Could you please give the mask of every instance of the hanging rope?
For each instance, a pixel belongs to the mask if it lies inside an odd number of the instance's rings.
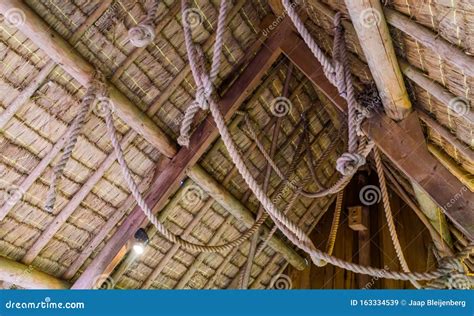
[[[145,47],[152,43],[156,37],[155,30],[154,20],[156,19],[157,11],[159,4],[159,0],[152,0],[152,4],[150,6],[147,11],[146,17],[137,25],[129,29],[128,34],[129,39],[132,45],[136,47]]]
[[[58,181],[63,177],[63,173],[66,166],[71,157],[81,131],[85,123],[87,114],[92,104],[96,98],[97,88],[101,83],[103,79],[97,78],[101,75],[98,71],[94,77],[84,96],[81,100],[79,110],[72,123],[71,130],[67,137],[67,140],[62,151],[62,155],[59,161],[53,168],[53,173],[52,175],[45,205],[45,210],[49,212],[53,211],[56,201],[58,193]]]
[[[329,188],[313,192],[301,189],[301,195],[310,198],[318,198],[337,193],[345,187],[349,183],[352,178],[353,174],[349,173],[348,175],[344,175],[337,180],[335,184]],[[274,160],[270,156],[257,136],[257,134],[250,121],[246,118],[246,123],[249,134],[266,160],[271,166],[280,179],[285,180],[283,173]],[[370,152],[374,145],[374,143],[363,137],[360,143],[359,151],[364,159]],[[337,144],[337,139],[323,153],[318,162],[324,161],[321,158],[327,158]],[[295,191],[300,189],[289,181],[288,186]]]
[[[395,226],[392,212],[390,204],[389,196],[381,158],[377,147],[374,147],[373,153],[377,172],[379,180],[382,197],[384,212],[386,217],[387,223],[388,228],[393,245],[403,271],[410,272],[409,268],[401,247],[396,230]],[[421,288],[421,285],[415,281],[411,281],[412,285],[417,288]]]
[[[317,249],[305,233],[287,217],[273,205],[272,201],[268,197],[253,177],[244,162],[227,128],[225,121],[213,96],[209,96],[207,100],[210,110],[223,141],[231,157],[239,172],[249,187],[277,226],[284,234],[288,239],[301,249],[310,254],[312,261],[316,263],[323,260],[336,266],[353,272],[367,274],[372,276],[402,280],[430,280],[444,276],[446,270],[438,270],[431,272],[420,273],[414,272],[400,272],[392,271],[359,265],[342,260],[329,255]],[[191,65],[197,61],[190,61],[195,58],[192,40],[189,36],[185,36],[188,55]],[[349,120],[349,133],[356,131],[353,128],[354,121]],[[348,97],[348,103],[354,105],[355,98]],[[197,83],[202,74],[196,73],[194,78]],[[359,143],[358,150],[368,147]],[[347,96],[351,94],[350,88],[345,88]],[[184,24],[185,34],[189,31],[189,27]],[[289,1],[283,0],[284,4],[288,7]],[[346,85],[350,83],[346,75]],[[353,160],[352,164],[357,165]]]
[[[192,36],[190,26],[185,21],[185,13],[188,9],[188,0],[182,0],[183,24],[184,34],[186,47],[189,57],[190,68],[197,86],[196,93],[196,97],[187,109],[181,124],[180,135],[177,141],[182,146],[189,147],[190,133],[193,118],[200,109],[207,110],[209,106],[207,100],[213,92],[213,84],[217,77],[221,63],[222,49],[224,42],[225,22],[228,9],[228,4],[227,0],[222,0],[220,6],[216,34],[216,39],[213,50],[213,57],[209,73],[207,74],[205,70],[205,59],[203,51],[197,46],[193,44]]]

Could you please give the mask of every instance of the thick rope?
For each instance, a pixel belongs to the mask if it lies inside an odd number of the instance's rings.
[[[128,34],[129,39],[132,45],[136,47],[145,47],[152,43],[156,37],[155,30],[154,20],[156,19],[157,11],[159,4],[159,0],[152,0],[152,3],[150,7],[147,11],[146,17],[137,25],[129,29]]]
[[[87,114],[92,104],[96,98],[96,89],[97,83],[94,78],[81,101],[79,111],[73,121],[72,124],[70,133],[63,149],[62,155],[58,163],[54,166],[46,201],[45,206],[45,210],[49,212],[53,211],[56,202],[58,191],[58,187],[57,189],[59,179],[62,178],[64,170],[68,161],[69,161],[78,139],[78,137],[85,123]]]
[[[402,280],[429,280],[441,277],[444,271],[439,270],[431,272],[420,273],[414,272],[409,273],[392,271],[370,267],[363,266],[345,261],[327,254],[316,248],[305,232],[280,211],[275,206],[251,174],[249,170],[246,166],[228,130],[224,119],[214,98],[211,95],[208,99],[210,110],[223,141],[231,157],[239,172],[247,184],[274,222],[290,241],[303,250],[310,254],[312,260],[316,263],[322,260],[339,267],[353,272],[367,274],[372,276]],[[186,45],[189,58],[192,59],[192,41]],[[285,0],[284,1],[288,7],[289,2]],[[187,26],[183,25],[186,33]],[[364,146],[369,147],[374,146],[372,142],[371,146]],[[195,78],[196,82],[199,79]]]
[[[297,13],[295,8],[291,5],[289,0],[283,0],[282,2],[290,18],[303,39],[319,62],[321,63],[324,74],[333,85],[337,87],[340,95],[345,98],[348,104],[348,133],[349,137],[348,146],[348,153],[344,153],[337,161],[336,169],[344,176],[352,176],[359,167],[365,164],[365,159],[357,149],[358,137],[362,121],[361,117],[368,116],[367,111],[364,111],[357,101],[355,95],[350,67],[344,37],[344,29],[341,22],[341,15],[338,11],[334,18],[335,34],[335,38],[333,50],[333,59],[332,61],[327,57],[314,40]]]
[[[208,110],[208,104],[207,100],[213,92],[213,84],[218,76],[222,55],[222,49],[224,42],[225,23],[228,9],[228,4],[227,0],[222,0],[220,6],[216,34],[216,39],[213,50],[213,57],[209,74],[205,72],[205,61],[204,52],[199,48],[193,44],[192,36],[190,27],[185,21],[185,13],[188,9],[188,0],[182,0],[183,21],[183,25],[186,48],[188,52],[190,67],[197,86],[196,98],[187,109],[181,124],[180,135],[178,138],[178,145],[189,147],[191,125],[195,116],[199,109]]]
[[[387,223],[388,228],[393,245],[395,249],[396,254],[401,266],[403,271],[410,272],[409,268],[401,247],[396,230],[394,222],[393,215],[391,208],[387,186],[385,177],[383,169],[382,161],[379,153],[377,147],[374,147],[373,153],[381,191],[384,211],[386,217]],[[418,282],[411,280],[412,285],[420,290],[421,286]]]
[[[125,160],[122,148],[118,139],[116,130],[113,122],[112,113],[109,108],[105,108],[105,116],[108,133],[110,138],[123,175],[128,186],[137,203],[151,223],[156,227],[159,233],[171,242],[176,244],[185,249],[198,252],[208,252],[212,253],[217,252],[222,252],[230,250],[240,245],[256,232],[262,225],[265,221],[266,217],[262,216],[246,231],[240,236],[234,240],[224,244],[220,245],[211,246],[192,243],[185,240],[169,231],[157,218],[147,204],[140,191]]]
[[[425,287],[427,289],[471,289],[474,285],[472,280],[467,274],[466,269],[463,265],[463,261],[471,254],[474,252],[474,243],[471,243],[465,248],[455,256],[442,258],[439,261],[439,270],[443,271],[443,276],[428,283]]]
[[[351,172],[339,178],[334,185],[328,188],[313,192],[305,190],[301,190],[301,195],[310,198],[318,198],[337,193],[345,187],[350,181],[353,175],[358,169],[350,163],[344,165],[348,168],[352,168]],[[245,116],[245,120],[249,134],[266,160],[271,166],[280,179],[286,180],[282,171],[277,165],[276,163],[270,156],[257,136],[256,132],[248,118]],[[358,151],[364,160],[370,152],[374,145],[374,142],[369,141],[365,144],[365,138],[363,138]],[[338,140],[336,139],[323,153],[322,157],[326,158],[332,151],[337,144]],[[290,182],[288,182],[288,186],[295,191],[300,189],[297,186]],[[322,162],[321,158],[318,162]]]

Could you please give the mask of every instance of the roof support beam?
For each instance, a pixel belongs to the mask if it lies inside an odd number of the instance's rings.
[[[57,278],[43,272],[37,270],[33,267],[22,264],[1,256],[0,257],[0,280],[7,282],[26,289],[68,289],[70,285],[68,283],[58,279]]]
[[[24,22],[19,30],[36,45],[45,52],[70,75],[82,85],[86,87],[93,78],[95,73],[95,68],[89,63],[64,39],[56,32],[22,1],[16,0],[2,0],[0,3],[0,13],[4,14],[11,9],[19,9],[24,13],[25,17]],[[162,153],[168,157],[172,157],[177,151],[176,146],[168,136],[144,113],[139,109],[122,93],[114,86],[108,82],[110,97],[114,104],[117,115],[134,130],[154,146]]]
[[[366,0],[354,1],[346,0],[345,3],[363,50],[369,67],[379,92],[383,104],[388,117],[398,121],[406,117],[411,112],[411,105],[399,66],[387,24],[383,15],[382,7],[379,0]]]
[[[420,127],[416,113],[411,113],[408,118],[398,124],[384,114],[374,113],[373,117],[366,121],[363,125],[363,130],[377,145],[382,152],[411,180],[418,184],[422,190],[432,197],[434,201],[470,240],[474,240],[474,193],[471,192],[437,160],[430,154],[423,138],[417,137],[418,133],[411,133],[410,128]],[[341,112],[347,113],[347,105],[344,99],[339,96],[335,87],[331,85],[323,74],[321,65],[301,39],[296,35],[287,37],[282,47],[284,53],[313,83],[319,89],[338,107]]]
[[[218,132],[214,122],[210,120],[205,120],[192,135],[189,148],[181,148],[162,172],[151,185],[150,194],[145,198],[148,205],[153,206],[153,212],[156,213],[161,210],[168,200],[178,187],[180,182],[184,178],[186,169],[195,164],[208,147],[218,136]],[[268,39],[254,58],[226,92],[219,102],[219,106],[226,120],[230,118],[246,98],[256,87],[265,73],[277,59],[281,52],[279,48],[282,40],[287,34],[287,25],[280,25]],[[132,236],[137,229],[145,219],[143,212],[137,206],[114,234],[105,246],[72,287],[78,289],[90,288],[95,277],[101,274],[111,260]]]

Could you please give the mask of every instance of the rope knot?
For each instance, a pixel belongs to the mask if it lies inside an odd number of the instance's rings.
[[[440,277],[428,283],[427,287],[434,289],[471,289],[471,279],[467,276],[463,266],[459,258],[453,257],[447,257],[440,260],[439,269],[438,269],[442,274]]]
[[[141,23],[136,26],[132,28],[128,31],[128,34],[131,44],[136,47],[145,47],[152,43],[155,38],[155,28],[153,24],[152,24]]]
[[[205,88],[201,86],[197,89],[196,93],[196,97],[195,99],[200,108],[204,110],[208,110],[209,108],[209,104],[207,99],[208,97],[208,95]]]
[[[356,153],[344,153],[337,159],[336,164],[336,170],[340,172],[342,175],[346,176],[352,174],[356,172],[358,168],[366,163],[366,159],[363,155]]]

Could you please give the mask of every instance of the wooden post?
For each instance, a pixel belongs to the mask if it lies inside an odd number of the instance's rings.
[[[50,275],[37,270],[32,265],[28,266],[0,256],[0,280],[7,282],[26,289],[67,289],[71,286],[69,284]]]
[[[397,121],[403,119],[410,113],[411,105],[397,60],[388,27],[383,14],[382,7],[379,0],[360,0],[356,1],[344,0],[363,50],[371,72],[378,89],[385,111],[389,117]]]

